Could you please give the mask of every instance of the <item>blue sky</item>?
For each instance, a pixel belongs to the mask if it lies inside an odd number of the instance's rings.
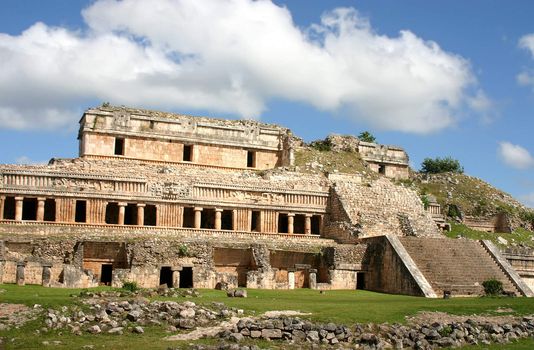
[[[307,141],[325,137],[329,133],[357,134],[366,129],[377,135],[378,142],[403,146],[409,154],[413,166],[417,168],[425,157],[451,156],[460,160],[468,174],[481,178],[510,193],[530,206],[534,206],[534,142],[531,134],[534,129],[534,34],[534,1],[296,1],[254,2],[247,0],[155,1],[3,0],[0,4],[0,113],[1,163],[42,162],[54,157],[75,157],[77,153],[77,123],[84,109],[104,102],[192,114],[239,118],[255,117],[267,122],[285,125]]]

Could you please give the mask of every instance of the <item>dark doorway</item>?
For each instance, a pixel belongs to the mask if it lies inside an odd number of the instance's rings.
[[[119,209],[118,204],[119,203],[113,202],[109,202],[111,203],[107,203],[105,216],[105,220],[106,224],[118,224]]]
[[[194,212],[194,208],[190,207],[185,207],[183,211],[183,225],[181,225],[185,228],[193,228],[194,226],[194,217],[195,213]]]
[[[15,207],[16,205],[14,197],[9,196],[5,198],[3,218],[7,220],[14,220],[15,218]]]
[[[379,174],[385,175],[386,173],[386,166],[383,164],[379,164],[379,169],[378,169]]]
[[[278,233],[288,233],[288,215],[286,214],[280,213],[278,216]]]
[[[86,222],[86,218],[87,202],[84,200],[76,200],[75,213],[75,222],[81,223],[85,223]]]
[[[156,226],[157,222],[157,207],[154,205],[146,205],[144,212],[144,225],[147,226]]]
[[[205,209],[202,211],[201,220],[201,228],[206,229],[214,229],[215,227],[215,209]]]
[[[261,212],[259,211],[252,211],[251,227],[251,231],[256,232],[260,232],[261,230],[260,224]]]
[[[183,161],[190,162],[192,161],[192,145],[184,145],[183,150]]]
[[[56,201],[53,199],[51,199],[50,198],[45,200],[44,211],[44,221],[55,221],[56,219]]]
[[[112,273],[113,269],[112,264],[102,264],[101,269],[100,283],[107,285],[111,285],[112,279]]]
[[[321,223],[322,219],[320,215],[313,215],[311,219],[311,234],[316,235],[320,235],[321,227]]]
[[[183,267],[181,272],[180,273],[180,277],[179,288],[193,288],[193,271],[192,267]]]
[[[247,167],[251,168],[255,168],[256,166],[256,152],[252,151],[247,151]]]
[[[357,272],[357,282],[356,289],[362,290],[366,288],[365,279],[365,273],[363,272]]]
[[[294,233],[300,234],[304,234],[305,232],[305,215],[300,214],[296,214],[294,218]]]
[[[124,146],[125,140],[122,138],[117,138],[115,139],[114,154],[117,155],[124,155]]]
[[[128,203],[126,207],[125,206],[125,211],[124,224],[127,225],[137,225],[137,208],[136,204]]]
[[[231,210],[223,210],[221,214],[221,229],[224,230],[233,230],[233,211]]]
[[[173,286],[172,275],[173,273],[170,266],[162,266],[160,272],[160,278],[159,285],[167,284],[167,287],[172,288]]]
[[[22,220],[36,220],[37,208],[37,199],[35,198],[24,198],[23,201],[23,207]]]

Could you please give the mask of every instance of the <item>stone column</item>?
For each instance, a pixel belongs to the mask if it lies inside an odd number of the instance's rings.
[[[16,281],[17,285],[21,286],[25,285],[25,278],[24,274],[25,266],[25,262],[17,262],[16,275]]]
[[[0,220],[3,220],[4,218],[4,214],[5,198],[7,197],[3,196],[0,196]]]
[[[309,272],[309,288],[312,289],[317,289],[317,270],[315,269],[310,269]]]
[[[294,232],[294,218],[295,214],[291,213],[289,213],[288,216],[288,232],[289,234],[293,234]]]
[[[43,268],[42,273],[42,286],[45,287],[50,287],[51,281],[51,270],[52,264],[46,264],[46,263],[42,265]]]
[[[312,215],[310,214],[306,214],[305,217],[305,224],[304,233],[309,235],[310,233],[311,235],[311,221]]]
[[[237,213],[238,213],[236,209],[233,209],[232,212],[232,229],[235,231],[237,231],[238,224]]]
[[[15,197],[15,219],[16,221],[20,221],[22,220],[23,208],[23,201],[24,197]]]
[[[198,207],[194,207],[194,228],[198,229],[201,228],[201,217],[203,209],[204,208]]]
[[[179,288],[180,278],[180,272],[182,269],[182,267],[175,267],[177,268],[172,268],[172,287],[175,288]]]
[[[125,219],[125,209],[128,203],[120,202],[118,204],[119,209],[118,220],[118,225],[124,225]]]
[[[137,225],[140,226],[144,226],[144,209],[146,205],[147,204],[139,203],[137,205]]]
[[[37,207],[36,220],[39,221],[44,221],[45,199],[46,200],[45,198],[37,198],[38,203]]]
[[[215,211],[215,229],[217,230],[221,230],[222,224],[222,213],[223,209],[216,208]]]
[[[293,269],[288,269],[288,288],[291,289],[295,289],[295,273]]]

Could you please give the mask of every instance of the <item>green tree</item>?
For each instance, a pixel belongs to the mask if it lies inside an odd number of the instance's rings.
[[[459,161],[450,157],[440,158],[438,157],[433,159],[431,158],[425,158],[422,163],[421,168],[421,173],[431,174],[442,173],[446,172],[463,173],[464,169],[461,165]]]
[[[376,138],[369,132],[367,131],[363,131],[365,132],[361,132],[358,136],[358,139],[365,142],[375,143],[376,142]]]

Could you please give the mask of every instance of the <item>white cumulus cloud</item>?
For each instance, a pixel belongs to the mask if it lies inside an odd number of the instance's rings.
[[[504,162],[508,165],[515,168],[520,169],[526,169],[534,166],[534,159],[528,150],[518,145],[503,141],[499,143],[499,147],[498,151],[499,155]]]
[[[527,86],[532,86],[534,89],[534,71],[529,69],[525,69],[516,76],[517,80],[520,85]],[[522,36],[519,41],[519,47],[528,51],[529,51],[534,60],[534,33]]]
[[[423,133],[440,130],[454,124],[465,108],[477,111],[489,108],[491,102],[478,88],[468,61],[458,55],[444,51],[434,41],[425,41],[409,30],[402,30],[395,38],[380,34],[353,8],[337,8],[324,14],[318,23],[302,29],[295,24],[289,11],[268,1],[236,0],[122,0],[98,0],[82,12],[86,27],[74,30],[37,23],[18,35],[0,34],[0,128],[62,127],[79,118],[79,108],[97,100],[126,105],[175,110],[194,109],[237,114],[246,118],[259,118],[273,98],[309,104],[320,110],[343,113],[355,121],[365,121],[378,128]]]

